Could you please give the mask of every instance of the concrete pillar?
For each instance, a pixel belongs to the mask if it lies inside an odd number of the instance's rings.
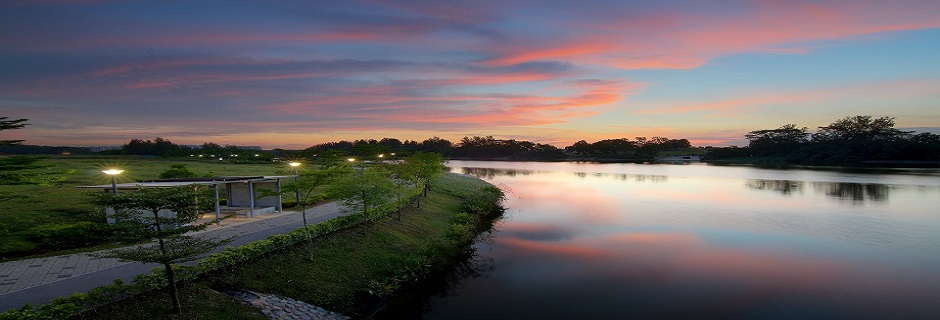
[[[277,202],[277,212],[282,212],[283,210],[282,202],[281,189],[281,180],[279,177],[276,181]]]
[[[217,220],[217,224],[220,224],[220,220],[219,222],[218,219],[220,219],[220,202],[219,189],[218,184],[213,184],[214,193],[215,207],[215,217]]]
[[[254,191],[254,183],[251,181],[248,182],[249,204],[250,205],[249,212],[249,218],[254,218],[255,198]]]

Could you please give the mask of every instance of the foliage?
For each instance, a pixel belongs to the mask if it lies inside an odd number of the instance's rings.
[[[424,195],[427,196],[427,192],[432,188],[431,182],[435,178],[446,172],[447,168],[443,163],[443,158],[442,154],[418,152],[405,159],[405,163],[410,168],[405,172],[409,173],[414,181],[419,181],[423,182]]]
[[[763,156],[776,155],[784,155],[806,143],[809,141],[809,135],[806,127],[799,128],[793,124],[787,124],[776,129],[751,131],[744,136],[750,142],[749,146],[755,155]]]
[[[780,157],[790,163],[811,164],[849,164],[915,162],[922,162],[935,165],[940,162],[940,135],[929,133],[921,133],[915,134],[894,128],[895,123],[892,117],[874,117],[866,115],[845,117],[825,126],[819,127],[817,132],[809,134],[806,128],[800,128],[793,124],[788,124],[776,129],[751,131],[745,136],[750,142],[749,146],[742,148],[712,148],[709,153],[709,159],[743,157],[752,157],[757,160],[764,156]]]
[[[29,119],[12,119],[8,120],[10,117],[0,117],[0,131],[7,130],[13,130],[20,129],[29,124],[25,122]],[[14,145],[21,144],[22,140],[0,140],[0,146]]]
[[[459,157],[482,158],[501,158],[517,160],[543,160],[558,159],[564,156],[561,150],[556,147],[550,145],[534,143],[527,141],[518,141],[513,139],[505,140],[494,139],[492,136],[483,137],[477,136],[471,137],[464,137],[459,144],[453,151],[453,155]]]
[[[812,135],[813,140],[817,142],[832,141],[864,141],[868,142],[877,141],[889,141],[900,138],[909,133],[893,128],[895,124],[894,118],[890,117],[873,118],[872,116],[852,116],[838,120],[827,126],[819,127],[819,131]]]
[[[64,249],[78,248],[103,242],[111,239],[112,228],[105,224],[86,221],[78,222],[52,223],[37,226],[20,233],[29,240],[42,247]]]
[[[150,243],[112,250],[97,256],[115,258],[126,261],[162,264],[165,269],[172,302],[173,313],[181,313],[181,305],[178,294],[173,264],[194,260],[199,256],[228,241],[185,236],[184,233],[205,229],[212,221],[201,224],[194,223],[201,215],[201,203],[211,199],[206,192],[201,192],[191,185],[172,188],[146,188],[133,192],[126,192],[118,194],[102,193],[95,196],[94,202],[99,205],[114,208],[115,225],[130,238],[140,240],[157,239],[156,246]],[[171,216],[161,216],[161,211],[172,211]]]
[[[370,215],[370,210],[386,202],[391,197],[394,186],[387,173],[380,167],[375,167],[367,169],[363,167],[359,167],[355,173],[346,176],[338,180],[330,186],[330,194],[337,198],[341,199],[346,206],[360,211],[363,215],[363,219],[368,220]]]
[[[190,169],[184,164],[175,164],[170,166],[171,168],[161,173],[160,176],[161,179],[178,178],[188,178],[197,177],[198,175],[196,172]]]
[[[626,138],[601,140],[593,143],[589,143],[583,140],[578,141],[571,146],[565,148],[566,152],[572,155],[583,157],[599,157],[611,159],[647,159],[656,157],[660,152],[687,149],[691,147],[691,143],[685,139],[670,139],[663,137],[655,137],[648,139],[645,137],[636,137],[634,142]]]
[[[297,171],[297,176],[294,181],[288,183],[281,188],[280,196],[293,194],[302,209],[302,218],[304,229],[306,234],[308,253],[313,255],[312,240],[312,236],[308,228],[307,215],[307,206],[327,197],[324,193],[316,193],[323,188],[340,177],[349,173],[350,171],[348,167],[341,165],[335,165],[336,162],[312,168],[306,168]],[[263,196],[271,191],[263,191]]]

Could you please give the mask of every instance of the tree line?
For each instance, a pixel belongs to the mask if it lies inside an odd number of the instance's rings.
[[[421,141],[389,138],[331,142],[314,145],[302,150],[289,150],[277,149],[266,151],[249,150],[207,142],[195,148],[180,145],[159,137],[153,140],[133,139],[119,149],[101,152],[106,154],[146,155],[195,157],[233,162],[271,161],[276,158],[341,158],[347,156],[368,156],[383,154],[399,153],[403,156],[417,152],[437,153],[451,159],[480,159],[546,161],[569,159],[630,160],[645,161],[669,151],[690,151],[691,143],[686,139],[673,139],[662,137],[646,137],[607,139],[591,142],[581,140],[561,149],[552,145],[512,139],[497,139],[491,136],[466,136],[455,142],[435,136]],[[797,164],[845,164],[871,162],[915,161],[940,162],[940,135],[929,133],[917,133],[895,129],[894,117],[850,116],[836,121],[811,133],[807,127],[787,124],[775,129],[750,130],[745,136],[749,143],[743,147],[706,147],[706,158],[711,159],[770,157]],[[52,147],[22,146],[19,141],[6,141],[0,145],[0,152],[19,154],[49,153]],[[17,129],[25,125],[25,119],[7,120],[3,118],[4,129]]]
[[[119,149],[100,152],[98,154],[151,155],[174,157],[189,157],[196,156],[211,160],[222,158],[227,161],[269,161],[275,158],[318,158],[335,159],[349,156],[358,157],[370,157],[380,154],[400,154],[404,156],[419,152],[440,154],[447,158],[456,159],[543,160],[560,160],[568,158],[595,158],[628,160],[632,159],[645,160],[654,158],[659,152],[687,149],[692,146],[687,139],[672,139],[661,137],[636,137],[634,141],[626,138],[601,140],[593,143],[581,140],[570,146],[559,148],[552,145],[512,139],[497,139],[492,136],[466,136],[456,142],[438,137],[433,137],[422,141],[412,140],[401,140],[394,138],[347,140],[317,144],[302,150],[292,150],[276,149],[264,151],[248,150],[233,146],[223,146],[208,142],[195,148],[176,144],[166,139],[158,138],[151,140],[133,139]]]
[[[918,133],[896,129],[894,117],[877,117],[867,116],[852,116],[837,120],[826,126],[819,127],[816,132],[810,133],[807,127],[800,127],[794,124],[786,124],[778,128],[750,131],[744,136],[750,143],[744,147],[712,148],[709,152],[709,158],[766,157],[778,157],[788,162],[802,164],[847,164],[909,161],[940,162],[940,135],[926,132]]]
[[[365,155],[395,152],[427,152],[438,153],[448,158],[465,159],[535,160],[559,160],[569,158],[639,159],[652,159],[660,152],[687,149],[692,146],[687,139],[672,139],[661,137],[648,138],[638,137],[632,141],[626,138],[602,140],[590,143],[582,139],[570,146],[559,148],[552,145],[512,139],[497,139],[491,136],[466,136],[457,142],[435,137],[418,142],[410,140],[403,141],[392,138],[332,142],[315,145],[302,151],[304,156],[311,156],[334,153],[354,155]]]

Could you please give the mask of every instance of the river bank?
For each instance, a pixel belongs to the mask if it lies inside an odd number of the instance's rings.
[[[449,174],[440,178],[427,198],[421,198],[420,208],[414,207],[405,209],[399,221],[394,214],[386,218],[333,233],[315,240],[313,258],[308,260],[305,244],[283,250],[228,270],[223,270],[186,285],[183,314],[167,316],[168,306],[166,295],[160,292],[130,299],[113,305],[96,314],[84,316],[94,319],[184,319],[199,318],[260,319],[264,317],[258,309],[248,307],[235,298],[217,293],[224,290],[244,290],[302,301],[354,317],[360,317],[372,311],[383,298],[449,262],[452,257],[464,252],[476,234],[489,228],[502,195],[496,188],[479,179],[463,175]]]

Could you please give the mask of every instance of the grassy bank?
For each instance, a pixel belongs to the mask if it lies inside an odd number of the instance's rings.
[[[394,215],[378,221],[333,233],[315,240],[315,255],[309,260],[304,244],[286,249],[228,270],[218,272],[186,286],[188,298],[183,300],[184,314],[173,316],[165,315],[169,308],[164,293],[151,294],[113,305],[102,314],[89,316],[98,319],[235,319],[258,317],[258,311],[224,300],[236,300],[214,293],[211,288],[243,289],[263,293],[276,294],[303,301],[332,310],[352,315],[361,315],[368,312],[374,302],[430,272],[447,264],[466,250],[474,235],[490,227],[495,202],[499,199],[498,190],[481,180],[466,176],[449,174],[440,178],[427,198],[421,198],[421,208],[411,207],[404,211],[400,220],[396,220]],[[205,306],[206,300],[214,300],[211,304]]]

